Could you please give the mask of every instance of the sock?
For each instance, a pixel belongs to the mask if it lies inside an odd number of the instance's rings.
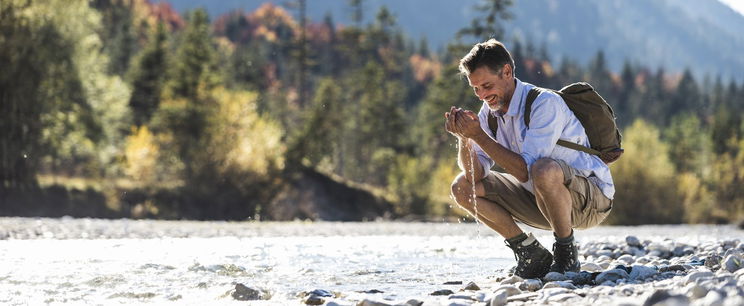
[[[523,232],[518,235],[514,237],[506,239],[509,244],[513,246],[516,245],[517,245],[527,239],[529,237]]]
[[[554,232],[554,236],[557,244],[562,245],[569,245],[573,243],[574,241],[573,231],[572,229],[570,235],[564,238],[559,238]]]

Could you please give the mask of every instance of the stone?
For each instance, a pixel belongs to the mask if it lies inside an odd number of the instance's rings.
[[[563,294],[559,294],[552,296],[548,297],[548,302],[558,303],[562,303],[570,299],[576,298],[580,298],[582,297],[574,293],[561,293]]]
[[[507,301],[508,295],[506,291],[501,291],[500,293],[496,294],[492,297],[490,301],[487,305],[492,306],[501,306],[506,305]]]
[[[681,295],[671,294],[668,290],[662,289],[658,289],[650,296],[644,301],[643,306],[662,305],[689,305],[689,298],[685,296]]]
[[[639,265],[634,265],[629,275],[630,279],[633,280],[641,280],[639,281],[645,280],[654,276],[658,273],[656,269],[650,267]]]
[[[314,295],[311,295],[307,297],[304,302],[307,305],[322,305],[326,302],[325,301],[322,297]]]
[[[583,271],[594,272],[598,272],[602,271],[602,269],[598,264],[590,262],[586,262],[588,263],[583,263],[581,266],[581,270]]]
[[[726,256],[721,263],[721,267],[727,271],[732,272],[732,273],[742,268],[743,264],[742,262],[742,258],[740,256],[733,254]]]
[[[455,299],[473,301],[477,301],[477,299],[472,296],[468,295],[458,294],[460,295],[451,295],[447,298],[450,299]]]
[[[476,283],[472,282],[469,282],[463,289],[463,290],[476,291],[477,291],[481,289]]]
[[[358,306],[390,306],[392,305],[383,302],[367,299],[365,299],[363,300],[356,305]]]
[[[668,266],[663,266],[659,268],[659,272],[667,272],[682,271],[682,272],[686,271],[686,268],[684,266],[680,265],[666,265]]]
[[[712,270],[718,269],[720,267],[720,263],[723,257],[713,254],[706,256],[704,266]]]
[[[577,289],[575,285],[572,282],[568,281],[553,281],[551,282],[547,282],[543,287],[543,289],[556,288]]]
[[[515,284],[523,281],[523,278],[522,278],[518,276],[514,275],[501,281],[500,284]]]
[[[521,294],[522,292],[520,289],[513,285],[502,285],[498,287],[494,290],[494,294],[498,294],[502,291],[506,292],[508,297]]]
[[[444,283],[442,284],[444,285],[462,285],[463,282],[461,281],[448,281]]]
[[[712,306],[722,306],[723,301],[725,297],[725,296],[718,291],[716,290],[710,290],[700,301],[702,304]]]
[[[316,289],[312,291],[306,293],[306,295],[314,295],[320,297],[334,297],[334,294],[329,291],[321,289]]]
[[[508,297],[507,300],[508,303],[518,301],[523,302],[527,302],[532,300],[536,298],[539,294],[535,292],[530,292],[528,293],[519,294],[517,295]]]
[[[264,293],[261,290],[248,287],[243,284],[239,283],[235,285],[235,291],[232,292],[231,295],[235,300],[245,301],[258,300],[268,299]]]
[[[573,272],[569,272],[565,273],[566,277],[570,280],[571,280],[574,285],[580,286],[585,285],[592,284],[593,281],[595,276],[599,274],[598,272],[591,273],[586,271],[582,271],[578,273]],[[596,275],[593,274],[596,273]]]
[[[566,276],[564,274],[556,272],[550,272],[548,273],[541,279],[545,282],[562,281],[567,280]]]
[[[626,254],[627,255],[623,255],[617,258],[617,261],[621,262],[626,265],[630,265],[634,263],[635,261],[633,257],[633,256]]]
[[[689,274],[684,278],[682,282],[684,285],[704,279],[714,277],[713,273],[709,271],[696,271]]]
[[[691,283],[685,287],[685,291],[687,296],[692,298],[693,299],[698,299],[703,297],[708,293],[707,289],[697,284],[693,283]]]
[[[537,279],[526,279],[519,285],[519,289],[523,291],[536,291],[542,288],[543,284],[541,280]]]
[[[629,235],[630,236],[626,236],[625,240],[626,242],[629,246],[638,247],[642,248],[643,247],[639,239],[635,236]]]
[[[455,293],[451,290],[447,289],[440,289],[442,290],[438,290],[431,293],[429,295],[437,296],[450,295]]]
[[[628,273],[623,269],[613,269],[600,273],[595,279],[595,283],[601,284],[607,281],[610,281],[615,282],[620,279],[628,279],[629,277]]]

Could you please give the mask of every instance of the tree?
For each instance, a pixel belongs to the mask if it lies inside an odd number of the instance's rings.
[[[157,109],[159,105],[167,71],[167,63],[166,34],[164,26],[161,22],[153,33],[147,46],[135,60],[129,73],[132,85],[132,94],[129,101],[129,105],[133,112],[133,118],[134,124],[139,126],[148,123],[152,115]]]
[[[472,20],[470,26],[460,30],[456,36],[459,39],[463,37],[472,37],[478,41],[483,41],[489,38],[494,38],[500,40],[503,36],[504,31],[500,21],[511,19],[511,15],[507,10],[512,4],[512,0],[485,0],[482,4],[476,5],[475,10],[478,12],[483,12],[483,16],[479,16]]]
[[[216,77],[212,71],[214,67],[215,53],[209,28],[210,26],[207,13],[204,9],[197,9],[189,14],[188,24],[182,35],[181,41],[177,51],[170,79],[171,79],[170,89],[175,97],[192,98],[196,97],[200,86],[207,86],[203,89],[210,89],[217,82]]]

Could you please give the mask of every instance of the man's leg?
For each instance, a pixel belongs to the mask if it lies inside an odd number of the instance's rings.
[[[477,218],[486,225],[498,233],[506,239],[516,237],[524,232],[518,227],[511,214],[501,206],[487,199],[483,198],[485,191],[482,183],[477,182],[475,186],[475,197],[473,197],[473,186],[466,178],[465,174],[462,173],[457,176],[452,185],[451,194],[458,205],[471,213],[471,215],[476,216],[476,208],[474,204],[477,204]]]
[[[567,187],[564,183],[565,179],[563,171],[561,167],[555,160],[549,159],[540,159],[533,164],[531,168],[531,174],[536,198],[538,206],[550,223],[553,230],[557,237],[562,238],[570,236],[572,232],[572,224],[571,215],[573,206],[571,195]]]
[[[570,192],[565,183],[566,179],[563,169],[559,163],[551,159],[540,159],[533,164],[531,168],[531,173],[535,193],[538,206],[550,223],[555,235],[556,241],[553,247],[554,261],[550,269],[551,271],[563,273],[570,271],[574,272],[578,272],[580,267],[580,263],[578,259],[578,251],[574,243],[572,227],[572,220],[573,200]]]

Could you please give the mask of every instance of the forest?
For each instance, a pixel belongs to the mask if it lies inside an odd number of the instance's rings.
[[[617,192],[609,224],[704,223],[736,222],[744,218],[744,84],[714,75],[698,78],[690,66],[680,74],[636,64],[629,57],[621,71],[609,71],[601,49],[591,59],[555,58],[538,42],[506,39],[502,25],[509,17],[509,0],[483,0],[479,8],[480,16],[463,29],[440,51],[430,50],[427,40],[407,37],[390,10],[364,11],[363,0],[347,0],[353,24],[337,24],[329,14],[322,21],[305,18],[305,0],[290,1],[284,7],[268,3],[251,12],[237,10],[211,20],[203,8],[179,14],[166,1],[126,0],[4,0],[0,6],[0,215],[17,216],[184,219],[205,220],[280,220],[275,199],[307,177],[320,177],[351,190],[359,190],[386,204],[382,218],[438,221],[470,218],[449,199],[450,184],[457,173],[455,138],[444,131],[443,115],[452,104],[476,111],[481,105],[457,70],[457,63],[473,43],[492,37],[504,40],[516,61],[517,79],[554,90],[576,81],[589,81],[614,109],[622,133],[625,155],[611,166]],[[286,219],[323,219],[306,215],[289,215]]]

